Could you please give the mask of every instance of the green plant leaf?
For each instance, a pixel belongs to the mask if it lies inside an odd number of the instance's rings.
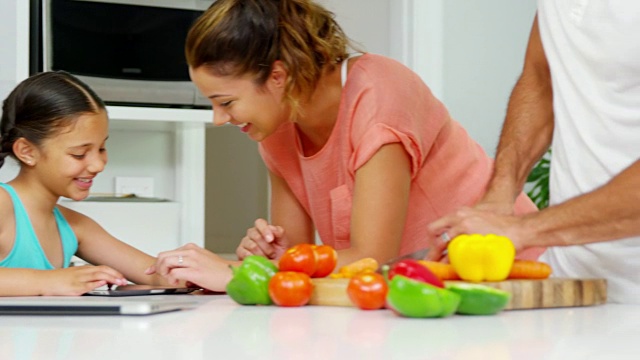
[[[527,194],[540,210],[541,209],[548,207],[549,201],[549,182],[550,160],[551,149],[549,149],[545,155],[538,162],[534,167],[528,176],[526,181],[531,187]]]

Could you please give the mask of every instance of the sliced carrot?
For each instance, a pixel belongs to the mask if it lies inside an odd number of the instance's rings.
[[[418,260],[418,262],[429,269],[433,273],[441,280],[460,280],[460,278],[456,272],[451,264],[432,261],[422,260]]]
[[[510,273],[507,279],[545,279],[549,277],[552,272],[551,267],[547,264],[543,262],[536,261],[530,260],[515,260]]]
[[[380,264],[375,259],[371,258],[364,258],[359,260],[341,267],[337,274],[333,274],[329,277],[336,278],[349,278],[354,276],[355,274],[366,271],[373,272],[377,270]]]

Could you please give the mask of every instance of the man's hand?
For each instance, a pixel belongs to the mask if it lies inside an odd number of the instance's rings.
[[[493,212],[480,210],[474,208],[464,207],[454,213],[443,217],[430,224],[428,229],[435,237],[445,233],[452,239],[461,234],[495,234],[508,237],[513,243],[517,251],[523,250],[521,218],[517,216],[497,214]]]

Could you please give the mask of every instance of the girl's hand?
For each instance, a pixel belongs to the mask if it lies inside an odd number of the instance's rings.
[[[99,266],[86,265],[61,269],[42,271],[45,275],[45,282],[42,287],[43,288],[42,295],[53,296],[78,296],[107,284],[122,285],[126,285],[128,282],[121,273],[107,266]]]
[[[270,259],[278,259],[287,250],[290,245],[288,240],[282,227],[268,224],[266,220],[258,218],[255,222],[255,226],[247,230],[247,234],[242,240],[236,251],[236,256],[241,260],[250,255],[258,255],[266,257]]]
[[[144,271],[148,275],[157,274],[163,277],[173,286],[182,286],[182,283],[191,283],[201,288],[213,291],[225,291],[226,285],[232,276],[229,262],[217,255],[209,251],[191,243],[174,250],[160,253],[157,258],[156,263]]]

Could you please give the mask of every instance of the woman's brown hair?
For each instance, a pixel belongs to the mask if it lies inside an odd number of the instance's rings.
[[[347,57],[347,48],[349,40],[335,20],[334,14],[311,0],[217,0],[191,27],[186,40],[186,59],[191,68],[205,67],[217,76],[237,76],[254,73],[256,85],[264,85],[269,75],[273,64],[277,59],[282,62],[289,74],[285,90],[285,100],[292,106],[293,114],[297,113],[298,105],[297,98],[311,95],[326,66],[330,70]]]

